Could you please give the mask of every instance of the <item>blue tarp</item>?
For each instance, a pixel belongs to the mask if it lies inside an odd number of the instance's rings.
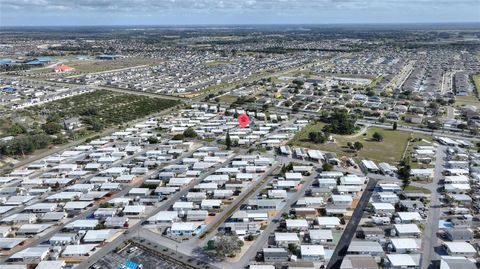
[[[127,260],[125,266],[126,264],[127,268],[132,269],[136,269],[138,268],[138,264],[130,260]]]

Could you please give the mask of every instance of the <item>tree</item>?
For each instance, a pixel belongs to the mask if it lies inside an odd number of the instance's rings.
[[[155,136],[150,136],[147,140],[149,144],[157,144],[159,142],[157,137]]]
[[[283,164],[281,169],[281,173],[284,174],[287,172],[288,172],[287,167],[286,168],[285,164]]]
[[[53,141],[53,143],[57,145],[62,144],[68,142],[68,140],[62,133],[58,133],[56,136],[56,137]]]
[[[378,141],[376,142],[380,142],[384,140],[384,136],[380,133],[379,132],[375,132],[372,136],[373,140]]]
[[[297,245],[293,243],[289,243],[288,246],[288,250],[291,252],[289,253],[296,254],[297,250]]]
[[[361,142],[357,141],[356,141],[353,146],[354,147],[356,151],[360,151],[363,147],[363,144]]]
[[[14,123],[8,130],[7,132],[12,135],[16,135],[23,134],[27,132],[27,129],[23,125],[16,123]]]
[[[182,134],[177,134],[173,136],[172,139],[173,140],[183,140],[184,139],[184,135]]]
[[[197,134],[192,127],[190,127],[186,129],[183,133],[184,137],[190,138],[194,138],[197,137]]]
[[[324,132],[331,133],[339,134],[343,135],[347,135],[351,134],[355,132],[355,125],[356,121],[355,117],[350,116],[346,111],[336,111],[326,118],[322,119],[328,123],[323,129]]]
[[[89,116],[91,117],[86,117],[82,118],[82,119],[85,124],[90,125],[90,129],[97,132],[102,130],[104,127],[104,125],[101,120],[93,116]]]
[[[325,135],[321,132],[310,132],[309,135],[309,140],[315,143],[324,143],[326,140]]]
[[[397,126],[398,128],[397,123],[398,122],[394,122],[393,125],[392,129],[395,130],[397,130]]]
[[[46,134],[52,135],[57,133],[61,131],[62,130],[62,126],[59,124],[55,122],[48,122],[43,125],[42,124],[42,128]]]
[[[405,189],[410,184],[411,180],[411,170],[410,161],[408,157],[404,159],[403,159],[400,164],[401,166],[399,170],[398,169],[398,174],[403,184],[403,189]]]
[[[216,255],[222,257],[236,255],[241,249],[242,244],[243,246],[243,241],[242,241],[236,236],[228,236],[223,234],[219,234],[214,238],[213,243],[213,249]]]
[[[229,131],[227,131],[226,136],[225,143],[228,151],[229,149],[230,151],[232,144],[232,143],[229,133]]]
[[[331,171],[333,169],[333,165],[329,163],[324,163],[322,166],[323,171]]]

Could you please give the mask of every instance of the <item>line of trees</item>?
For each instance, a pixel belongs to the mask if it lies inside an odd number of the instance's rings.
[[[16,155],[22,155],[29,154],[36,150],[45,148],[49,145],[55,141],[49,135],[43,134],[35,134],[33,135],[20,135],[4,143],[0,144],[0,153],[3,155],[13,156]]]

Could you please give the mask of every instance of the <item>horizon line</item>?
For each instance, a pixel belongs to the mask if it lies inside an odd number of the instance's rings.
[[[480,24],[480,21],[451,22],[445,22],[433,21],[431,22],[351,22],[311,23],[240,23],[205,23],[191,24],[187,23],[183,24],[161,24],[163,23],[155,24],[89,24],[67,25],[0,25],[0,32],[5,28],[22,28],[29,27],[33,28],[50,27],[116,27],[114,26],[123,27],[133,26],[154,27],[178,27],[213,26],[303,26],[340,26],[344,25],[353,26],[382,25],[463,25]]]

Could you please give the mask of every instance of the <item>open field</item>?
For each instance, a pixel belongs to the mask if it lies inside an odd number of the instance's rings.
[[[209,61],[205,62],[206,65],[211,66],[221,65],[230,64],[235,64],[235,61]]]
[[[472,105],[478,107],[476,108],[480,108],[480,101],[478,95],[480,91],[480,74],[476,74],[472,76],[472,77],[476,90],[476,92],[474,92],[470,95],[466,96],[456,96],[455,99],[455,106],[460,107],[466,105]]]
[[[141,58],[123,58],[125,59],[109,60],[89,60],[70,62],[66,64],[74,68],[76,72],[85,73],[91,73],[107,71],[112,70],[132,67],[145,65],[149,65],[151,66],[160,64],[161,60],[157,59]]]
[[[235,102],[238,98],[236,96],[228,95],[223,95],[219,97],[218,96],[219,101],[223,103],[227,103],[230,104]]]
[[[373,80],[372,81],[368,86],[367,84],[367,88],[373,88],[379,83],[383,80],[383,76],[380,76],[378,77]]]
[[[318,144],[310,142],[308,138],[308,134],[313,131],[320,131],[326,123],[316,123],[305,127],[290,140],[289,145],[298,146],[332,152],[335,152],[339,157],[344,156],[354,157],[358,159],[369,159],[377,162],[382,161],[392,163],[398,162],[402,157],[408,141],[411,137],[416,138],[416,137],[429,140],[430,136],[402,131],[396,131],[373,127],[369,128],[364,134],[358,135],[343,136],[341,135],[332,135],[335,139],[336,143],[330,143]],[[347,142],[353,142],[360,141],[365,146],[357,153],[351,152],[347,147]],[[384,135],[384,140],[381,142],[372,141],[371,138],[374,132],[378,132]]]
[[[472,95],[467,95],[469,96],[456,96],[455,99],[455,106],[457,107],[461,107],[467,105],[472,105],[478,107],[476,108],[480,108],[480,102],[478,98],[476,96]]]
[[[409,185],[405,187],[404,191],[407,192],[420,192],[426,194],[431,194],[431,191],[425,188],[418,187],[410,185]]]
[[[38,114],[46,112],[55,114],[61,118],[81,116],[86,115],[91,116],[95,116],[107,125],[116,124],[120,124],[149,115],[179,104],[178,101],[169,100],[131,94],[127,94],[103,90],[98,90],[93,92],[83,94],[50,102],[44,105],[27,108],[26,110],[32,113]]]

